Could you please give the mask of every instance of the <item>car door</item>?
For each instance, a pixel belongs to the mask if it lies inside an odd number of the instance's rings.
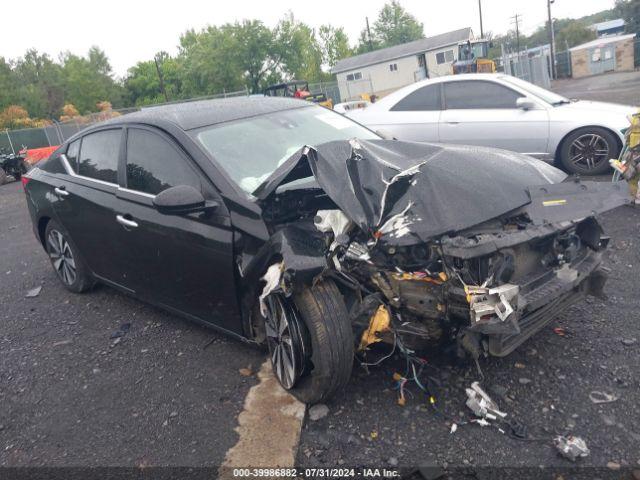
[[[385,114],[379,127],[392,133],[394,137],[400,140],[430,142],[439,142],[438,126],[442,107],[441,98],[441,83],[436,83],[423,86],[413,91],[393,105]]]
[[[121,235],[126,247],[128,262],[136,266],[132,281],[140,296],[170,309],[175,309],[204,321],[216,324],[235,333],[241,332],[234,278],[231,225],[228,213],[214,187],[177,143],[159,130],[149,127],[137,126],[126,129],[126,152],[122,167],[116,215],[121,223]],[[188,185],[200,190],[206,199],[215,201],[220,205],[212,212],[174,215],[160,214],[153,204],[154,197],[165,189],[179,185]]]
[[[62,159],[67,175],[56,175],[53,207],[58,219],[70,235],[93,274],[100,278],[113,282],[124,288],[131,289],[129,282],[129,266],[122,257],[123,246],[119,235],[121,227],[114,220],[116,207],[117,173],[123,132],[123,128],[109,128],[89,133],[71,143]]]
[[[518,107],[516,101],[525,95],[497,82],[486,80],[453,80],[443,83],[444,109],[440,118],[439,136],[442,143],[452,143],[496,147],[541,157],[546,156],[549,133],[549,121],[547,109],[534,100],[535,107],[527,110]]]

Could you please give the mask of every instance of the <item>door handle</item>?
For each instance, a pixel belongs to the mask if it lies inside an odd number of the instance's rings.
[[[461,122],[457,121],[447,121],[446,123],[450,125],[457,125]]]
[[[125,218],[125,216],[121,215],[116,215],[116,218],[117,222],[126,227],[130,228],[134,228],[138,227],[138,223],[132,220]]]
[[[60,187],[55,187],[54,190],[55,194],[59,196],[69,196],[69,192],[67,191],[66,190],[64,186]]]

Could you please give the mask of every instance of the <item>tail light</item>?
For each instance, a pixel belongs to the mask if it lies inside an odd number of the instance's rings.
[[[31,179],[31,178],[25,175],[24,174],[21,178],[21,180],[23,188],[26,188],[27,185]]]

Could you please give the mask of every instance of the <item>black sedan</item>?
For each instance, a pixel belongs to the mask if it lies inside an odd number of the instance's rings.
[[[35,234],[44,247],[61,282],[72,292],[85,292],[99,281],[190,319],[209,325],[249,342],[268,345],[275,375],[297,398],[310,403],[326,400],[348,382],[354,357],[363,363],[375,363],[393,350],[415,362],[414,350],[456,341],[462,355],[506,355],[554,317],[560,309],[590,293],[600,295],[606,276],[599,263],[607,241],[593,215],[627,202],[623,186],[571,181],[559,170],[526,156],[498,150],[391,141],[328,109],[290,98],[242,98],[153,107],[96,125],[71,138],[23,179]]]

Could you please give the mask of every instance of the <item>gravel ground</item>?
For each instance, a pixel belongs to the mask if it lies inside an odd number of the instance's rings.
[[[59,283],[44,252],[33,235],[20,182],[0,186],[0,326],[0,466],[131,466],[142,465],[217,466],[237,440],[234,429],[247,392],[256,380],[238,373],[244,366],[256,370],[262,362],[263,354],[236,341],[225,338],[210,330],[180,319],[105,287],[80,295],[68,293]],[[27,291],[38,286],[43,287],[36,298],[25,298]],[[121,338],[110,338],[127,323],[130,329]]]
[[[320,466],[355,465],[419,466],[432,464],[450,468],[566,466],[571,464],[558,456],[552,445],[552,439],[557,433],[583,436],[592,454],[579,463],[584,467],[605,467],[610,461],[625,468],[640,468],[640,319],[639,278],[636,272],[640,263],[640,209],[621,207],[603,219],[607,233],[612,236],[612,246],[605,263],[613,270],[605,291],[610,298],[604,302],[594,299],[576,305],[506,358],[490,358],[481,362],[485,380],[483,384],[503,410],[526,426],[528,433],[527,440],[514,439],[491,427],[464,425],[450,435],[451,421],[434,411],[428,404],[426,396],[413,386],[413,395],[403,408],[397,404],[392,378],[393,372],[404,372],[403,360],[396,358],[366,372],[357,366],[348,390],[342,397],[329,404],[330,413],[319,421],[306,422],[298,455],[300,464]],[[425,355],[437,369],[435,375],[443,385],[436,397],[439,410],[452,417],[469,418],[464,389],[479,377],[474,366],[453,364],[451,358],[435,353]],[[589,393],[595,390],[617,395],[618,400],[612,403],[596,405],[589,398]],[[553,332],[557,326],[565,330],[564,337]]]

